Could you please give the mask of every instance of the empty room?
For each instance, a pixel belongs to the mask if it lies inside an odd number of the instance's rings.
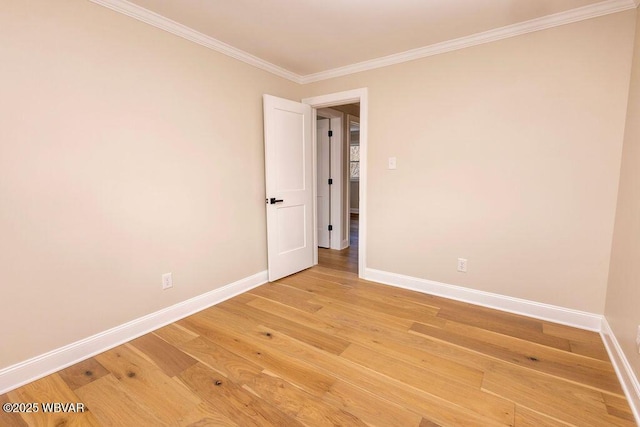
[[[448,0],[352,1],[2,0],[0,16],[0,426],[635,426],[640,422],[640,0]]]

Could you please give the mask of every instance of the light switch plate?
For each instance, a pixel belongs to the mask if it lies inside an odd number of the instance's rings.
[[[172,277],[172,273],[166,273],[162,275],[162,289],[165,290],[170,288],[173,287]]]
[[[397,164],[396,157],[389,157],[388,160],[388,169],[395,169],[397,168]]]

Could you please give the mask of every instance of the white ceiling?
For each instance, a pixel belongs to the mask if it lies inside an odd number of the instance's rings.
[[[557,25],[627,9],[636,6],[632,0],[369,0],[130,0],[129,9],[133,6],[139,13],[145,9],[194,30],[212,42],[226,44],[222,50],[237,50],[240,56],[247,53],[270,66],[285,70],[298,80],[315,75],[329,77],[338,70],[345,69],[340,74],[363,69],[352,64],[362,63],[381,66],[435,53],[442,51],[441,46],[461,45],[457,48]],[[112,4],[115,0],[91,0],[119,10]],[[141,20],[154,24],[159,17]],[[127,1],[117,0],[120,8]]]

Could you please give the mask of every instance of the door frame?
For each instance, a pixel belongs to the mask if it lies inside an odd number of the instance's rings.
[[[368,87],[301,99],[302,103],[310,105],[312,109],[312,137],[313,153],[317,151],[316,138],[316,121],[317,109],[360,102],[360,154],[359,219],[358,276],[364,279],[366,270],[367,214],[367,188],[368,116]],[[314,264],[318,264],[317,231],[317,209],[315,205],[317,194],[315,194],[317,187],[317,159],[314,153],[313,161],[314,193],[313,197],[314,209]]]

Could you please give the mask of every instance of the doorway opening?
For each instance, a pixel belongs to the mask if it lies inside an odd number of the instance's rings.
[[[333,108],[344,106],[350,104],[359,104],[359,157],[359,183],[358,228],[357,245],[349,245],[357,248],[357,263],[358,277],[365,279],[367,268],[367,183],[368,116],[368,88],[362,88],[306,98],[301,101],[313,109],[312,119],[313,147],[315,152],[316,144],[316,113],[319,109],[328,107]],[[314,245],[314,256],[313,263],[318,265],[318,247]],[[314,176],[317,180],[315,158],[314,160]],[[314,236],[314,241],[317,242],[317,236]],[[345,149],[348,144],[344,144]],[[314,212],[314,216],[318,213]]]
[[[359,216],[360,143],[360,103],[356,102],[316,110],[317,196],[316,200],[318,244],[318,265],[358,274]]]
[[[317,171],[317,137],[316,130],[318,109],[360,103],[359,146],[359,184],[357,258],[358,278],[366,278],[366,248],[367,218],[366,214],[368,93],[367,87],[353,90],[303,99],[301,103],[265,94],[263,98],[264,108],[266,205],[267,209],[267,253],[269,281],[273,281],[318,264],[318,215],[316,204],[318,178]],[[345,212],[344,231],[349,230],[350,214],[347,191],[341,192],[335,206]],[[349,171],[348,155],[344,155],[338,165]],[[342,155],[350,144],[342,144],[340,149],[334,152]],[[342,174],[339,169],[335,176],[346,177],[348,172]],[[347,183],[349,179],[343,179],[340,188]],[[345,237],[349,247],[351,237]],[[342,126],[346,133],[351,127]],[[338,213],[335,218],[340,218],[343,213]]]

